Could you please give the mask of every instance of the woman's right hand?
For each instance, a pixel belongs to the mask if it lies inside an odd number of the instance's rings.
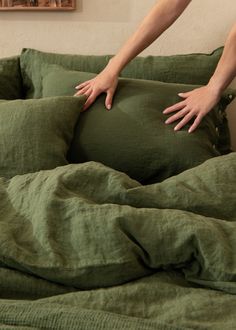
[[[78,91],[73,96],[86,95],[87,99],[82,111],[84,111],[88,109],[98,96],[102,93],[106,93],[107,95],[105,101],[105,107],[109,110],[111,109],[112,105],[113,98],[118,82],[118,75],[112,73],[108,66],[105,69],[94,78],[90,80],[84,82],[75,87]]]

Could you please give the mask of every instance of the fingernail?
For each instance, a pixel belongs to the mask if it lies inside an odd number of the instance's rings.
[[[111,109],[111,105],[109,104],[107,107],[108,111],[109,110]]]
[[[169,122],[169,120],[167,120],[166,119],[165,124],[168,124]]]

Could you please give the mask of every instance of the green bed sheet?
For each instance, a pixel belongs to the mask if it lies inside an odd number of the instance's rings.
[[[194,168],[156,184],[144,186],[122,173],[95,162],[62,166],[52,170],[16,176],[10,180],[0,179],[0,329],[149,329],[235,329],[236,321],[236,152],[211,159]]]

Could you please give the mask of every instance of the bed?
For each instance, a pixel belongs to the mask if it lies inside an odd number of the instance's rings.
[[[0,114],[2,125],[0,132],[0,204],[0,329],[164,329],[235,329],[236,323],[236,202],[236,153],[231,150],[225,109],[234,97],[234,91],[228,90],[194,135],[188,135],[187,128],[178,133],[173,132],[173,127],[163,127],[163,116],[159,110],[177,100],[176,93],[205,83],[217,63],[222,52],[221,48],[210,54],[195,54],[160,57],[138,58],[129,66],[120,79],[113,111],[107,112],[103,109],[104,97],[99,98],[91,111],[80,113],[85,97],[70,97],[74,83],[94,76],[110,58],[108,57],[51,54],[25,48],[19,57],[2,60],[0,83],[6,87],[1,89]],[[196,69],[192,75],[186,74],[194,65]]]

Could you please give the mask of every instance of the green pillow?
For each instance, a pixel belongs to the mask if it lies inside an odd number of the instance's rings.
[[[121,77],[163,81],[166,82],[203,85],[207,83],[212,75],[219,60],[222,54],[223,47],[219,47],[210,54],[198,53],[180,55],[162,56],[157,56],[137,57],[127,65],[120,75]],[[112,55],[104,55],[100,56],[90,55],[77,55],[50,53],[24,48],[20,57],[20,62],[24,87],[26,98],[38,98],[42,97],[42,83],[43,75],[41,70],[44,64],[58,64],[70,70],[98,73],[105,67]],[[219,143],[218,148],[223,155],[231,151],[231,147],[230,134],[226,115],[219,126]]]
[[[9,100],[22,98],[23,94],[22,83],[20,67],[19,62],[19,58],[20,57],[17,56],[13,57],[0,59],[0,99],[4,99]]]
[[[233,95],[229,97],[225,95],[214,109],[205,117],[197,130],[189,135],[187,131],[189,125],[177,133],[173,129],[175,124],[165,126],[164,121],[168,118],[161,112],[167,107],[179,101],[178,93],[188,91],[199,86],[192,85],[174,84],[152,81],[120,78],[112,109],[108,112],[104,106],[105,95],[100,95],[90,109],[82,113],[76,127],[75,134],[68,157],[70,162],[98,161],[108,166],[126,173],[131,177],[145,184],[159,181],[202,163],[209,158],[220,155],[218,148],[219,138],[217,127],[222,123],[224,109],[232,99]],[[68,70],[56,65],[46,65],[43,70],[42,92],[44,97],[63,95],[71,95],[75,93],[74,86],[78,83],[93,78],[95,74]]]
[[[9,178],[18,174],[22,174],[46,169],[50,169],[67,164],[66,155],[73,136],[74,127],[75,125],[85,100],[85,96],[79,97],[73,97],[63,96],[37,100],[24,100],[4,101],[0,102],[0,119],[1,123],[0,130],[0,175]]]
[[[209,80],[214,71],[223,51],[223,47],[219,47],[210,54],[197,53],[180,55],[164,56],[157,56],[137,57],[122,71],[120,76],[126,78],[131,78],[152,80],[156,80],[166,82],[190,84],[206,84]],[[42,97],[42,80],[43,76],[41,69],[43,64],[57,64],[62,66],[67,69],[86,72],[98,73],[106,66],[112,55],[95,56],[95,55],[77,55],[50,53],[31,49],[24,48],[20,56],[20,63],[24,88],[26,94],[26,98],[38,98]]]

